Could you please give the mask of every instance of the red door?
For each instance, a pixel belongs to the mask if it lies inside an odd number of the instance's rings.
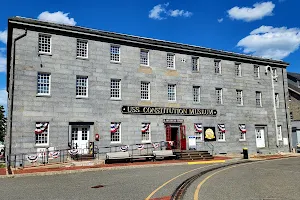
[[[170,125],[166,125],[166,141],[171,141],[171,129]],[[171,148],[171,146],[168,142],[167,144],[167,149],[170,150]]]
[[[186,132],[185,125],[181,125],[180,128],[180,145],[181,143],[180,147],[181,145],[181,150],[186,150]]]

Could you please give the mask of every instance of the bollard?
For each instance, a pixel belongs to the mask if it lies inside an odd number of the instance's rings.
[[[243,148],[243,157],[244,159],[248,159],[248,148]]]

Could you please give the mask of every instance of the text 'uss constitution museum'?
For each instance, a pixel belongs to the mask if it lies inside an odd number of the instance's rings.
[[[45,22],[24,18],[15,17],[8,20],[7,66],[8,116],[8,132],[5,144],[11,148],[11,155],[39,151],[44,148],[56,150],[60,149],[77,148],[83,155],[90,142],[99,147],[104,146],[140,144],[166,141],[170,149],[185,150],[191,148],[189,138],[196,138],[196,150],[206,150],[208,144],[214,147],[215,153],[240,153],[245,146],[251,153],[289,151],[290,139],[289,111],[287,106],[288,94],[287,75],[286,68],[289,64],[284,62],[194,46],[91,29]]]

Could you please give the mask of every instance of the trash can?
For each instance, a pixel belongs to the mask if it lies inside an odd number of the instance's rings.
[[[248,159],[248,148],[243,148],[243,157],[244,159]]]

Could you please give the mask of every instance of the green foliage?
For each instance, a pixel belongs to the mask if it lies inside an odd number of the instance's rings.
[[[5,135],[6,134],[7,120],[5,116],[5,113],[4,106],[1,105],[0,108],[0,142],[1,140],[3,143]]]

